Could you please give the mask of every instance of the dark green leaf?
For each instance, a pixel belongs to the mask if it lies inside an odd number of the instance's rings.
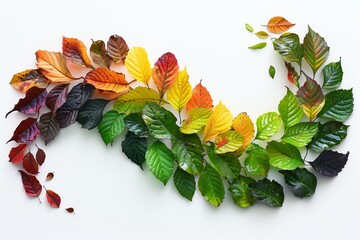
[[[290,144],[286,143],[280,143],[275,141],[271,141],[268,145],[266,149],[267,152],[270,158],[270,165],[277,168],[285,170],[292,170],[304,165],[301,155],[298,149],[294,146]]]
[[[261,49],[266,47],[267,43],[266,42],[262,42],[248,47],[250,49]]]
[[[254,179],[247,177],[240,176],[238,179],[233,180],[229,188],[230,193],[231,192],[234,203],[239,206],[243,208],[246,208],[253,205],[255,203],[255,199],[253,197],[250,189],[249,186],[250,183],[254,183],[255,181]]]
[[[349,154],[349,151],[345,154],[339,153],[335,151],[328,150],[324,150],[313,162],[309,162],[310,165],[318,172],[324,176],[333,177],[338,175],[338,173],[342,171],[347,162]]]
[[[270,65],[269,70],[269,74],[272,79],[274,79],[274,78],[276,71],[274,67],[275,66]]]
[[[296,124],[301,120],[303,115],[303,111],[301,107],[299,106],[298,101],[298,100],[292,92],[287,88],[287,93],[284,97],[280,102],[278,106],[278,110],[280,114],[282,120],[284,124],[285,129]]]
[[[318,129],[318,123],[312,122],[300,122],[302,123],[297,123],[297,124],[288,128],[282,138],[283,143],[284,142],[289,143],[297,147],[304,147],[312,140],[313,136],[317,133]]]
[[[302,198],[304,197],[308,197],[314,194],[317,184],[317,179],[315,175],[304,168],[295,168],[297,169],[291,171],[287,170],[280,170],[279,172],[284,175],[285,180],[286,184],[287,184],[292,187],[292,190],[295,196]]]
[[[270,168],[269,159],[269,157],[265,149],[258,145],[253,143],[248,147],[246,152],[248,156],[245,160],[244,164],[245,164],[246,171],[251,174],[257,176],[264,176],[266,177]]]
[[[351,114],[353,112],[354,102],[353,94],[352,89],[347,90],[341,89],[339,89],[326,94],[325,99],[325,104],[320,113],[319,112],[319,116],[328,118],[337,121],[342,122],[346,120]]]
[[[77,122],[81,124],[83,129],[84,128],[90,130],[98,126],[98,125],[101,121],[103,116],[103,111],[105,107],[109,101],[104,99],[90,99],[85,102],[85,103],[80,109],[77,116]]]
[[[142,170],[143,168],[142,166],[145,161],[145,155],[147,148],[147,142],[146,138],[143,138],[136,135],[129,131],[126,135],[125,139],[122,143],[122,150],[125,155],[133,162],[138,165]]]
[[[258,202],[262,202],[270,206],[271,207],[281,207],[283,203],[284,199],[284,195],[283,188],[279,183],[274,180],[270,181],[269,179],[265,178],[254,183],[250,183],[249,186],[251,190],[253,196]]]
[[[125,115],[121,114],[114,110],[113,110],[106,112],[102,119],[99,125],[98,126],[99,132],[105,144],[107,145],[112,142],[114,138],[121,134],[124,129],[125,125],[124,120],[124,116]]]
[[[225,196],[225,192],[223,183],[221,178],[218,172],[212,167],[208,164],[206,164],[204,169],[200,175],[198,182],[198,186],[199,190],[203,196],[204,196],[207,201],[214,206],[219,206],[222,202]]]
[[[284,58],[285,61],[294,62],[296,62],[300,67],[303,55],[303,49],[301,43],[300,45],[299,37],[297,34],[291,33],[283,33],[279,38],[274,40],[273,42],[274,50],[278,51],[280,55]]]
[[[342,81],[343,76],[343,72],[341,64],[341,58],[339,62],[333,62],[328,64],[324,67],[322,71],[324,79],[323,88],[328,89],[335,89],[339,87]]]
[[[100,40],[96,40],[98,41],[93,41],[91,46],[90,49],[90,55],[94,63],[100,67],[102,67],[109,68],[111,64],[112,60],[112,59],[108,54],[106,50],[104,41]]]
[[[196,185],[195,178],[194,176],[188,173],[180,168],[177,168],[175,172],[173,177],[174,179],[174,183],[177,189],[180,194],[181,195],[190,201],[192,201],[192,199],[196,189]]]
[[[148,137],[148,130],[146,125],[143,119],[141,114],[137,113],[132,113],[125,117],[125,124],[129,131],[133,132],[136,135],[140,137]]]
[[[246,29],[250,32],[253,32],[254,30],[252,26],[250,24],[246,23],[245,25]]]

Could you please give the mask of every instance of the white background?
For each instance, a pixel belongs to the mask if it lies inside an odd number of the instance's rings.
[[[149,239],[251,239],[355,239],[360,222],[359,153],[359,56],[359,18],[360,7],[358,1],[279,1],[252,0],[248,1],[133,1],[56,1],[12,1],[2,2],[0,10],[1,42],[0,73],[0,117],[1,121],[0,148],[0,239],[137,239],[141,237]],[[4,145],[23,116],[13,112],[5,121],[4,117],[21,95],[8,85],[13,74],[35,66],[35,51],[39,49],[61,51],[62,36],[79,38],[89,47],[93,38],[107,40],[109,36],[116,33],[124,37],[130,46],[141,46],[147,49],[152,65],[163,52],[171,51],[176,55],[181,68],[187,67],[193,87],[201,79],[211,93],[216,103],[221,99],[235,115],[245,110],[254,121],[261,113],[277,110],[277,104],[285,93],[284,85],[288,85],[282,60],[272,49],[271,45],[260,51],[250,51],[246,47],[261,41],[244,29],[245,22],[252,24],[256,30],[265,30],[260,26],[276,15],[280,15],[297,24],[291,30],[303,37],[308,25],[325,37],[331,49],[328,62],[342,60],[344,75],[343,88],[354,87],[355,111],[346,124],[351,124],[347,139],[336,149],[342,152],[351,151],[349,161],[343,172],[334,179],[319,178],[316,194],[308,199],[295,199],[285,186],[286,199],[282,208],[273,210],[259,203],[248,209],[235,207],[229,194],[219,208],[210,207],[197,190],[192,204],[179,196],[171,180],[165,187],[150,174],[148,170],[142,171],[123,156],[120,145],[121,139],[116,140],[113,147],[105,147],[96,131],[82,130],[77,123],[61,132],[57,139],[46,147],[47,158],[38,177],[43,183],[47,172],[55,171],[55,178],[45,186],[57,191],[63,198],[61,209],[50,209],[42,193],[43,204],[25,195],[16,166],[8,163],[8,153],[14,142]],[[267,71],[270,64],[275,65],[277,72],[275,79],[270,78]],[[76,214],[67,214],[64,207],[75,207]]]

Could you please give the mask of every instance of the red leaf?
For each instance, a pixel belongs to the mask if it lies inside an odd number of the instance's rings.
[[[53,140],[54,140],[58,133],[60,128],[59,124],[55,119],[51,111],[46,113],[42,114],[40,118],[39,125],[41,133],[41,136],[44,140],[46,145]]]
[[[15,130],[12,137],[7,143],[11,141],[14,141],[18,143],[29,143],[35,140],[38,135],[39,135],[40,131],[38,124],[38,123],[35,118],[27,118],[21,122]]]
[[[40,148],[36,145],[36,146],[38,149],[36,155],[36,159],[37,163],[41,166],[44,163],[46,156],[45,152]]]
[[[38,164],[33,155],[30,151],[24,156],[23,161],[23,167],[28,173],[33,174],[37,174],[39,169],[39,168]]]
[[[27,144],[21,144],[16,147],[12,148],[9,154],[9,162],[11,162],[15,164],[17,164],[23,161],[23,158],[25,154]]]
[[[50,205],[55,208],[59,208],[61,203],[61,199],[59,195],[53,191],[51,190],[47,190],[46,188],[46,194],[47,200]]]
[[[294,67],[289,63],[285,62],[285,65],[288,71],[288,72],[287,76],[289,81],[294,84],[299,88],[300,87],[299,83],[298,79],[299,81],[299,75],[296,71]]]
[[[45,104],[45,100],[48,94],[45,88],[32,87],[32,88],[27,91],[26,94],[25,98],[20,99],[13,109],[6,114],[5,119],[11,112],[15,111],[18,111],[25,114],[34,114],[38,112]]]
[[[49,93],[46,99],[46,105],[52,112],[56,112],[56,110],[62,106],[66,101],[68,93],[69,85],[70,84],[61,84],[56,86],[49,92]]]
[[[65,210],[69,213],[74,213],[74,208],[70,207],[71,208],[65,208]]]
[[[25,172],[21,170],[18,170],[21,174],[22,181],[24,189],[27,195],[31,197],[38,197],[40,194],[42,190],[42,186],[40,184],[38,180],[35,176],[30,175]]]

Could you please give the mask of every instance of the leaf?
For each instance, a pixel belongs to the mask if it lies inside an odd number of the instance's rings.
[[[35,86],[40,86],[48,83],[49,82],[47,78],[42,74],[40,69],[30,69],[14,74],[9,84],[17,90],[22,92],[26,92],[31,88]]]
[[[325,103],[325,98],[321,88],[317,83],[316,81],[308,77],[307,77],[306,81],[303,86],[298,89],[297,93],[297,97],[299,101],[300,106],[309,119],[312,121],[316,118],[323,107]]]
[[[22,121],[21,121],[17,128],[15,130],[12,137],[7,143],[11,141],[14,141],[18,143],[29,143],[35,140],[39,134],[40,132],[39,126],[36,118],[28,118]]]
[[[53,172],[49,172],[46,177],[46,181],[51,181],[54,177],[54,173]]]
[[[201,83],[201,80],[200,83],[196,85],[192,92],[192,96],[188,102],[186,106],[186,110],[189,114],[193,108],[203,108],[212,109],[213,107],[213,101],[209,92]]]
[[[215,153],[217,154],[221,154],[229,152],[233,152],[239,149],[243,144],[244,140],[243,136],[239,133],[235,131],[230,130],[216,136],[215,141]]]
[[[243,208],[246,208],[253,205],[255,203],[255,199],[253,197],[250,189],[249,186],[250,183],[254,183],[255,181],[254,179],[247,177],[240,176],[238,179],[233,180],[229,188],[229,190],[231,193],[234,203],[239,206]]]
[[[25,170],[27,172],[31,174],[37,174],[39,169],[39,168],[38,164],[33,155],[30,151],[24,156],[23,161],[23,167]]]
[[[85,78],[85,82],[92,84],[95,88],[102,90],[111,91],[118,93],[124,93],[128,91],[129,89],[129,83],[125,80],[125,76],[124,74],[115,72],[110,70],[106,68],[98,68],[93,70],[86,74]]]
[[[17,146],[12,148],[9,154],[9,162],[13,163],[14,164],[18,164],[22,162],[24,157],[27,145],[28,144],[20,144]]]
[[[298,99],[296,97],[291,91],[288,87],[287,89],[287,93],[284,97],[280,102],[278,106],[278,110],[280,114],[280,116],[284,124],[285,130],[289,127],[293,126],[298,123],[302,119],[303,115],[303,111],[301,107],[300,107],[298,103]]]
[[[146,163],[150,170],[156,178],[160,180],[165,185],[170,178],[173,172],[174,164],[174,156],[171,150],[167,148],[165,144],[157,140],[156,142],[152,143],[149,147],[146,152],[145,159],[146,157]]]
[[[169,88],[168,94],[167,97],[169,102],[174,108],[176,111],[180,112],[190,99],[192,96],[192,88],[190,83],[189,82],[189,76],[185,67],[184,70],[180,71],[177,76],[177,77],[173,83]]]
[[[39,197],[42,191],[42,187],[36,177],[28,174],[24,171],[20,170],[17,170],[20,172],[24,189],[27,195],[31,197]]]
[[[20,99],[13,109],[6,114],[5,119],[11,112],[15,111],[18,111],[22,113],[30,115],[32,114],[36,114],[45,104],[45,100],[48,93],[47,92],[45,88],[32,87],[32,88],[27,91],[26,94],[25,98]]]
[[[190,134],[199,132],[206,124],[208,121],[212,113],[212,110],[205,108],[193,108],[189,113],[189,118],[186,120],[184,120],[182,126],[180,127],[180,131],[185,134]]]
[[[339,62],[333,62],[328,64],[324,67],[322,71],[323,75],[323,86],[321,86],[325,89],[329,89],[333,90],[339,87],[342,81],[343,76],[343,72],[341,64],[341,60],[340,58]]]
[[[265,178],[263,179],[253,183],[249,183],[249,186],[251,190],[253,196],[258,202],[262,202],[270,206],[271,207],[281,207],[283,203],[284,199],[284,195],[283,188],[279,183],[274,180],[270,181],[269,179]]]
[[[82,83],[75,85],[71,90],[68,95],[65,104],[62,106],[66,106],[69,107],[73,109],[80,109],[87,100],[93,95],[94,91],[94,86],[90,84],[85,83]]]
[[[41,136],[45,142],[45,146],[46,145],[53,140],[54,140],[58,133],[60,128],[59,123],[55,120],[55,116],[50,112],[48,112],[43,114],[42,114],[40,118],[39,123],[40,132]]]
[[[55,116],[55,120],[59,125],[60,128],[65,128],[75,123],[77,118],[78,112],[79,111],[78,109],[74,109],[70,107],[65,104],[57,110]]]
[[[205,127],[204,133],[203,136],[204,141],[208,141],[212,139],[217,136],[217,135],[231,129],[233,117],[232,115],[228,108],[220,101],[218,105],[215,107],[213,112]]]
[[[150,135],[158,139],[179,139],[179,129],[176,123],[177,119],[171,112],[167,110],[155,103],[150,102],[146,104],[143,110],[143,116],[142,114],[143,119],[149,130]]]
[[[196,185],[195,178],[194,176],[188,173],[180,168],[177,168],[173,176],[174,182],[176,188],[180,194],[182,196],[190,201],[192,201],[192,199],[196,189]]]
[[[267,44],[266,42],[262,42],[257,44],[247,47],[249,48],[247,49],[251,49],[256,50],[265,48]]]
[[[278,33],[282,33],[286,31],[290,28],[296,24],[291,23],[283,17],[277,16],[270,19],[267,25],[268,30],[273,33],[280,34]]]
[[[299,37],[297,34],[293,33],[283,33],[279,38],[274,40],[273,43],[274,50],[276,51],[282,56],[285,61],[294,62],[301,66],[303,54],[303,48],[301,44],[300,45]]]
[[[206,164],[204,169],[201,173],[198,182],[198,186],[199,190],[201,193],[210,204],[214,206],[219,206],[222,202],[224,198],[225,194],[224,186],[221,178],[217,171],[212,167],[208,164]]]
[[[47,96],[46,101],[46,105],[51,111],[55,113],[57,109],[61,107],[66,101],[68,94],[69,84],[59,84],[61,85],[57,85],[52,89],[51,90]]]
[[[114,63],[115,62],[121,61],[124,62],[129,50],[128,46],[126,42],[122,37],[115,34],[110,37],[107,43],[107,47],[109,56],[113,59]]]
[[[69,213],[74,213],[74,208],[70,207],[69,208],[65,208],[65,210]]]
[[[147,148],[147,142],[146,138],[144,138],[140,137],[129,131],[126,135],[125,139],[122,143],[122,150],[125,155],[134,163],[138,165],[142,170],[143,168],[142,166],[145,161],[145,155]]]
[[[107,68],[109,68],[111,64],[112,59],[108,54],[106,50],[104,41],[100,40],[94,41],[92,39],[92,44],[90,48],[90,55],[94,63],[100,67]]]
[[[270,168],[269,159],[269,157],[265,149],[258,145],[253,143],[249,147],[246,152],[248,155],[244,162],[245,167],[247,172],[255,176],[262,176],[266,177]]]
[[[128,115],[125,117],[125,124],[129,131],[133,133],[137,136],[140,137],[147,138],[149,135],[148,129],[143,119],[141,114],[137,113],[133,113]]]
[[[146,103],[150,102],[154,102],[158,103],[160,98],[160,97],[159,93],[152,89],[145,87],[138,87],[136,88],[131,90],[120,97],[116,100],[114,104],[113,109],[119,112],[120,113],[130,114],[131,113],[141,113]],[[162,103],[167,103],[163,101],[162,101]]]
[[[266,39],[270,36],[269,35],[267,32],[263,31],[259,31],[254,34],[261,39]]]
[[[325,176],[330,177],[334,177],[338,175],[342,170],[346,164],[348,159],[349,153],[344,154],[334,151],[328,150],[324,150],[313,162],[309,162],[310,165],[318,172],[322,175]]]
[[[300,77],[298,73],[297,73],[295,69],[291,64],[292,63],[287,63],[285,60],[285,65],[287,69],[288,73],[287,72],[287,77],[288,81],[294,84],[299,88],[300,87],[299,80]]]
[[[269,112],[259,116],[256,122],[257,128],[257,132],[256,139],[265,140],[269,139],[271,137],[276,134],[276,133],[279,129],[281,124],[282,119],[281,121],[280,115],[274,112]]]
[[[61,197],[55,192],[51,190],[46,189],[46,194],[47,200],[50,205],[51,206],[55,208],[59,208],[61,203]]]
[[[71,63],[75,65],[85,66],[90,68],[92,67],[90,58],[88,57],[87,53],[87,49],[83,42],[78,39],[74,38],[71,38],[63,37],[62,46],[63,55],[65,60],[69,63]]]
[[[329,48],[324,38],[322,37],[317,33],[312,30],[309,25],[308,30],[308,32],[305,37],[303,41],[304,55],[305,61],[309,64],[313,71],[314,76],[320,67],[326,60],[328,56],[329,52]]]
[[[293,170],[304,165],[304,162],[298,149],[294,146],[290,144],[286,143],[281,143],[274,141],[272,141],[267,145],[266,150],[270,159],[269,160],[271,166],[284,170]]]
[[[199,136],[195,134],[189,135],[179,135],[182,137],[175,141],[174,142],[172,148],[172,152],[173,152],[180,168],[181,168],[190,174],[194,175],[196,174],[200,174],[203,169],[204,165],[204,161],[203,154],[204,151]]]
[[[295,168],[297,169],[291,171],[285,170],[280,170],[279,172],[284,175],[285,180],[286,184],[287,184],[292,187],[292,190],[295,196],[302,198],[304,197],[308,197],[314,194],[317,184],[317,179],[315,175],[304,168]]]
[[[108,100],[102,99],[90,99],[85,102],[85,103],[80,109],[78,113],[76,121],[81,124],[83,129],[84,128],[90,130],[98,126],[102,119],[103,115],[103,111],[106,106],[109,102]]]
[[[311,141],[314,136],[318,131],[318,123],[310,122],[302,122],[288,128],[282,138],[282,141],[293,145],[296,147],[304,147]]]
[[[268,69],[270,77],[273,79],[274,79],[276,71],[274,67],[275,66],[270,65],[269,70]]]
[[[242,112],[235,118],[233,122],[232,127],[234,130],[242,135],[244,140],[243,139],[243,144],[240,150],[244,150],[250,143],[254,137],[254,133],[255,133],[254,129],[254,125],[250,118],[247,114],[246,112]]]
[[[246,23],[245,24],[246,29],[250,32],[254,32],[254,30],[252,26],[250,24]]]
[[[150,79],[151,75],[151,71],[150,64],[147,53],[145,49],[141,47],[133,47],[128,53],[126,58],[125,61],[125,66],[131,76],[132,77],[137,80],[147,85],[149,84]]]
[[[124,129],[125,125],[124,119],[124,115],[117,112],[113,110],[109,110],[111,111],[106,112],[103,117],[99,125],[98,126],[99,132],[105,144],[107,145],[113,141],[115,137],[116,137],[122,133]]]
[[[342,140],[346,138],[347,134],[347,129],[349,126],[342,124],[344,123],[334,121],[330,121],[323,124],[319,123],[319,128],[317,134],[313,137],[311,142],[309,143],[307,147],[317,152],[321,152],[325,150],[329,149],[339,144]]]
[[[343,89],[339,89],[326,94],[325,99],[325,104],[324,106],[319,114],[319,116],[331,119],[336,121],[343,122],[350,116],[353,111],[354,103],[353,93],[352,89],[347,90]]]
[[[43,50],[38,50],[36,53],[36,58],[38,62],[37,65],[43,75],[52,82],[67,82],[76,79],[71,74],[69,70],[66,65],[66,63],[63,56],[60,52],[51,52]]]
[[[41,167],[44,162],[46,157],[46,155],[43,149],[39,148],[38,145],[35,144],[38,150],[37,149],[36,156],[36,161]]]

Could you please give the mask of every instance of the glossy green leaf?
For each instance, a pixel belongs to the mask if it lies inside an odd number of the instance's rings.
[[[294,94],[287,87],[287,93],[284,97],[280,102],[278,106],[278,110],[280,114],[282,120],[284,124],[285,129],[296,124],[301,120],[303,115],[303,111],[301,107],[299,106],[298,101],[298,100]]]
[[[269,70],[268,69],[270,77],[273,79],[274,79],[276,71],[274,67],[275,66],[270,65]]]
[[[246,29],[250,32],[253,32],[255,30],[253,28],[250,24],[246,23],[245,24]]]
[[[297,34],[293,33],[283,33],[279,38],[274,40],[273,42],[274,50],[278,51],[285,61],[294,62],[296,62],[300,67],[303,55],[303,49],[301,43],[300,45],[299,37]]]
[[[262,140],[266,140],[276,134],[276,133],[279,129],[281,124],[282,119],[281,121],[280,115],[274,112],[268,112],[259,116],[256,122],[257,128],[257,133],[256,138]]]
[[[237,150],[243,145],[244,141],[244,137],[239,133],[235,131],[231,130],[230,130],[216,136],[215,141],[215,153],[217,154],[221,154],[231,152],[233,152]]]
[[[98,126],[102,119],[103,115],[103,111],[105,107],[109,102],[108,100],[102,99],[90,99],[85,102],[85,103],[80,109],[78,113],[76,121],[81,124],[83,129],[84,128],[90,130]]]
[[[125,139],[122,143],[122,150],[125,155],[133,162],[138,165],[142,170],[143,168],[142,166],[145,161],[145,155],[147,148],[147,142],[146,138],[144,138],[140,137],[129,131],[126,135]]]
[[[267,32],[263,31],[259,31],[254,34],[261,39],[266,39],[270,36],[269,35]]]
[[[145,138],[149,136],[148,129],[143,119],[141,114],[137,113],[132,113],[125,117],[125,124],[129,131],[140,137],[144,137]]]
[[[312,122],[302,122],[288,128],[282,138],[282,141],[293,145],[297,147],[305,147],[312,140],[313,136],[317,133],[318,129],[318,123]]]
[[[281,207],[283,203],[284,199],[284,195],[283,188],[279,183],[274,180],[270,181],[269,179],[265,178],[254,183],[250,183],[249,186],[251,190],[253,196],[258,202],[262,202],[270,206],[271,207]]]
[[[267,44],[266,42],[262,42],[248,47],[250,49],[255,49],[253,50],[265,48]]]
[[[347,90],[341,89],[339,89],[326,94],[325,99],[325,104],[320,113],[319,112],[319,116],[331,119],[337,121],[342,122],[346,120],[351,114],[353,112],[354,102],[353,93],[352,89]]]
[[[167,185],[166,184],[170,178],[173,172],[174,164],[174,156],[171,150],[167,148],[167,146],[163,143],[158,140],[157,141],[151,144],[148,148],[145,155],[146,163],[153,175],[165,185]]]
[[[322,71],[323,75],[323,88],[326,89],[331,89],[331,90],[335,89],[339,87],[342,81],[343,76],[343,72],[341,62],[341,58],[340,61],[330,63],[325,66]]]
[[[250,183],[254,183],[255,181],[254,179],[247,177],[240,176],[238,179],[233,180],[229,188],[229,190],[231,193],[234,203],[239,206],[243,208],[246,208],[253,205],[255,203],[255,199],[253,197],[250,189],[249,186]]]
[[[105,144],[107,145],[113,141],[115,137],[116,137],[121,134],[124,129],[125,125],[124,120],[124,115],[117,112],[113,110],[111,110],[104,114],[103,118],[98,126],[99,132]]]
[[[302,198],[304,197],[308,197],[314,194],[317,184],[317,179],[315,175],[304,168],[297,168],[291,171],[287,170],[280,170],[279,172],[284,175],[285,180],[286,184],[287,184],[292,187],[292,190],[295,196]]]
[[[182,196],[190,201],[192,201],[192,199],[196,189],[196,185],[195,178],[194,176],[188,173],[180,168],[177,168],[173,176],[174,182],[176,188],[180,194]]]
[[[269,161],[271,166],[284,170],[292,170],[296,169],[296,168],[304,165],[304,162],[298,149],[294,146],[290,144],[286,143],[280,143],[275,141],[271,141],[267,146],[266,150],[268,154],[270,159]]]
[[[198,182],[198,186],[199,190],[201,193],[210,204],[214,206],[219,206],[222,202],[225,196],[225,192],[223,183],[221,178],[218,172],[212,167],[208,164],[206,164],[204,169],[200,175]]]
[[[244,162],[246,170],[246,171],[252,175],[257,176],[262,176],[266,177],[270,168],[269,157],[265,149],[258,145],[253,143],[248,148],[246,152],[248,155]]]

